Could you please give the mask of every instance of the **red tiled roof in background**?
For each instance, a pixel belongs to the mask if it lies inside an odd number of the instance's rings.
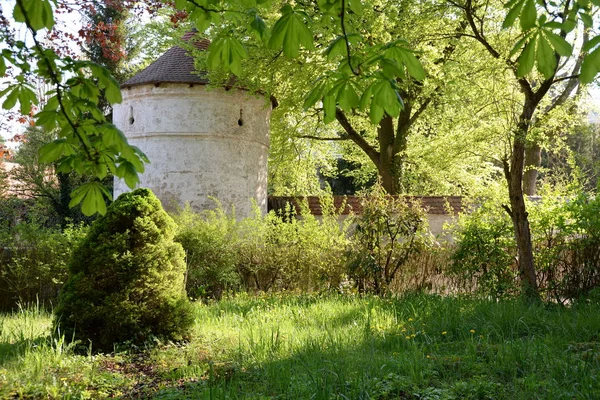
[[[205,73],[196,71],[193,58],[190,56],[188,51],[178,46],[174,46],[146,68],[122,84],[121,87],[128,87],[146,84],[176,83],[200,84],[205,85],[209,83]],[[194,46],[200,50],[206,50],[211,43],[208,39],[193,40]],[[191,31],[183,36],[183,40],[188,41],[192,40],[197,32]]]
[[[421,206],[426,210],[428,214],[446,215],[451,214],[455,215],[462,211],[462,196],[404,196],[410,202],[420,202]],[[312,215],[318,216],[323,214],[320,202],[320,198],[316,196],[300,197],[268,196],[268,210],[280,210],[284,209],[287,203],[293,204],[297,212],[301,212],[299,204],[306,198],[310,211]],[[335,210],[339,210],[345,202],[346,206],[340,213],[345,216],[351,212],[360,215],[362,210],[361,202],[364,197],[354,196],[333,196]]]

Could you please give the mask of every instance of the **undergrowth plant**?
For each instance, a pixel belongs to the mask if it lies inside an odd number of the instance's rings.
[[[362,213],[356,217],[354,231],[352,235],[348,258],[349,274],[360,292],[369,292],[377,294],[387,294],[390,286],[398,273],[414,254],[424,250],[430,242],[426,229],[427,223],[425,211],[417,204],[411,204],[404,197],[387,195],[381,186],[377,186],[362,200]]]
[[[334,208],[332,199],[322,198],[323,216],[319,219],[309,213],[307,204],[302,205],[300,214],[290,205],[282,212],[271,211],[263,216],[257,207],[253,216],[237,221],[234,213],[226,213],[220,205],[214,210],[195,213],[187,206],[174,216],[179,228],[176,238],[185,248],[188,269],[187,282],[188,294],[193,297],[220,298],[224,291],[241,289],[255,291],[296,290],[313,291],[337,289],[345,277],[344,254],[348,241],[346,233],[350,222],[338,223],[338,211]]]
[[[528,206],[538,285],[545,299],[560,303],[569,303],[586,294],[600,285],[600,199],[585,193],[553,190],[545,188],[540,197],[528,200]],[[496,298],[513,297],[518,293],[517,265],[518,261],[510,220],[502,208],[502,199],[491,197],[480,204],[471,212],[462,216],[455,231],[456,247],[448,273],[455,278],[455,282],[462,290]]]
[[[92,349],[102,351],[112,351],[117,344],[125,343],[138,345],[150,342],[156,337],[167,340],[180,340],[187,337],[193,318],[188,300],[185,294],[184,280],[186,269],[183,250],[180,244],[174,242],[175,225],[172,219],[163,209],[158,199],[147,189],[138,189],[132,192],[123,194],[109,206],[106,214],[95,221],[86,237],[75,250],[69,265],[69,278],[60,294],[58,306],[55,310],[54,327],[67,337],[82,341],[86,345],[91,342]]]
[[[67,264],[74,247],[81,241],[86,234],[88,228],[82,224],[78,225],[68,225],[63,229],[45,227],[35,221],[21,221],[9,229],[5,229],[3,238],[0,242],[0,309],[6,310],[14,308],[19,304],[40,303],[48,307],[56,303],[58,293],[68,276]]]

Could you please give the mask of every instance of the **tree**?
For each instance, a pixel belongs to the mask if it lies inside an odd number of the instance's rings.
[[[129,145],[123,134],[109,122],[99,106],[100,99],[103,94],[110,103],[121,102],[119,84],[106,68],[90,61],[76,60],[69,56],[60,56],[56,49],[45,47],[38,34],[52,29],[55,25],[54,11],[49,0],[16,0],[13,11],[13,18],[18,23],[23,23],[31,34],[28,41],[16,40],[9,29],[0,30],[6,48],[2,51],[0,59],[0,75],[4,75],[8,67],[20,70],[12,82],[0,92],[0,97],[6,97],[1,107],[11,110],[18,102],[22,115],[29,115],[33,105],[38,105],[39,99],[32,84],[27,78],[32,72],[52,88],[44,96],[47,100],[39,112],[35,113],[35,124],[47,131],[58,131],[58,139],[40,149],[40,161],[48,163],[57,162],[57,173],[72,171],[96,177],[94,181],[88,182],[73,191],[69,205],[74,206],[81,203],[84,214],[105,213],[106,209],[105,198],[112,197],[100,182],[109,172],[124,179],[132,189],[138,181],[137,173],[143,171],[146,157],[139,149]],[[9,23],[3,16],[0,21],[4,26]]]
[[[538,292],[528,215],[525,204],[523,185],[525,158],[529,134],[536,116],[550,92],[560,82],[565,80],[573,81],[579,77],[570,75],[562,76],[557,75],[562,62],[573,54],[573,45],[565,39],[573,37],[567,35],[577,27],[577,22],[580,17],[585,29],[591,27],[590,4],[583,4],[564,2],[558,5],[544,3],[541,8],[532,0],[515,0],[508,3],[509,10],[504,20],[504,28],[511,28],[519,19],[520,31],[519,39],[510,52],[503,49],[494,35],[489,35],[488,24],[493,22],[491,15],[494,8],[502,9],[502,4],[493,4],[469,0],[462,2],[450,2],[458,9],[462,11],[469,24],[470,31],[468,35],[480,44],[487,53],[504,63],[521,89],[523,96],[517,122],[511,133],[512,147],[510,154],[503,162],[504,175],[507,182],[510,201],[504,208],[512,219],[519,257],[518,262],[523,291],[530,298],[538,298]],[[583,54],[577,63],[581,63],[581,80],[585,82],[592,80],[600,68],[595,61],[600,59],[600,50],[596,50],[584,59]],[[600,41],[600,37],[584,44],[583,51],[589,50]]]

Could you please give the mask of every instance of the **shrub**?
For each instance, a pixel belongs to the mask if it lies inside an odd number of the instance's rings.
[[[574,300],[581,296],[585,296],[600,284],[600,198],[595,198],[583,193],[573,198],[563,197],[557,197],[545,199],[532,210],[532,220],[536,229],[535,250],[539,284],[546,297],[558,302]]]
[[[555,302],[564,303],[585,295],[600,284],[600,199],[582,193],[574,195],[568,193],[545,189],[540,199],[528,202],[528,208],[539,290],[544,298]],[[518,284],[516,265],[516,250],[510,218],[501,208],[501,203],[496,199],[488,199],[476,210],[469,215],[461,216],[456,233],[456,247],[450,272],[462,289],[473,290],[482,295],[498,298],[517,295]]]
[[[237,244],[236,221],[234,216],[228,216],[220,206],[214,210],[207,210],[200,214],[194,213],[188,205],[174,217],[179,228],[175,240],[181,244],[185,250],[187,267],[186,288],[188,295],[194,298],[209,298],[220,299],[224,291],[237,288],[240,283],[237,267]]]
[[[54,326],[67,336],[82,340],[84,344],[91,340],[94,350],[111,351],[115,343],[129,342],[133,344],[143,343],[155,336],[160,338],[178,340],[185,337],[192,322],[192,311],[184,290],[185,261],[182,246],[174,242],[175,224],[162,208],[158,199],[148,189],[140,189],[121,195],[108,209],[106,215],[96,220],[85,239],[75,250],[69,265],[69,278],[59,297],[59,304],[55,311]]]
[[[246,287],[262,291],[277,289],[312,291],[337,289],[344,276],[344,255],[347,245],[348,222],[340,224],[338,220],[339,216],[333,205],[332,197],[321,197],[321,207],[324,213],[319,220],[309,212],[307,203],[300,204],[301,211],[297,216],[295,208],[288,204],[282,212],[277,213],[272,211],[263,217],[258,213],[252,218],[242,221],[240,225],[240,270]]]
[[[83,225],[74,226],[69,224],[62,232],[58,229],[44,227],[35,222],[21,222],[8,229],[4,230],[4,234],[0,240],[0,309],[7,310],[14,308],[19,304],[37,303],[48,306],[55,303],[60,289],[68,276],[67,262],[70,257],[72,250],[85,235],[88,229]]]
[[[254,216],[237,221],[234,215],[226,213],[220,206],[216,209],[196,214],[187,207],[174,216],[179,228],[176,238],[183,246],[187,256],[188,274],[186,287],[190,296],[220,298],[222,291],[242,289],[258,291],[291,290],[315,291],[338,287],[344,276],[344,256],[347,241],[346,232],[348,223],[339,225],[331,199],[322,199],[324,214],[320,220],[309,214],[306,206],[305,211],[296,216],[295,209],[290,206],[282,213],[270,212],[263,216],[257,208]]]
[[[456,248],[452,257],[452,261],[448,272],[455,279],[455,283],[460,290],[473,291],[481,295],[497,298],[509,297],[518,293],[519,286],[515,264],[516,250],[513,236],[512,223],[509,217],[497,201],[491,200],[484,203],[467,215],[462,215],[455,231]]]
[[[356,218],[356,226],[351,241],[351,247],[349,253],[349,275],[355,282],[359,291],[371,292],[377,294],[384,294],[388,292],[390,285],[403,266],[407,263],[411,256],[424,249],[428,241],[425,233],[426,223],[425,213],[418,204],[408,204],[405,198],[386,195],[381,186],[376,188],[364,198],[362,214]]]

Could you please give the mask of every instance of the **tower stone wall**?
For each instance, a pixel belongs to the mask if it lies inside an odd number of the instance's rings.
[[[123,131],[131,144],[138,147],[147,155],[151,162],[140,176],[139,187],[147,187],[153,191],[167,209],[173,209],[187,202],[197,211],[215,207],[215,198],[226,208],[235,207],[237,218],[251,215],[253,199],[264,213],[267,208],[267,163],[269,144],[269,124],[270,106],[263,97],[255,96],[244,90],[226,90],[222,88],[210,88],[204,84],[174,83],[158,83],[139,84],[122,88],[123,102],[113,108],[113,120],[116,126]],[[129,189],[122,180],[115,179],[115,197]]]

